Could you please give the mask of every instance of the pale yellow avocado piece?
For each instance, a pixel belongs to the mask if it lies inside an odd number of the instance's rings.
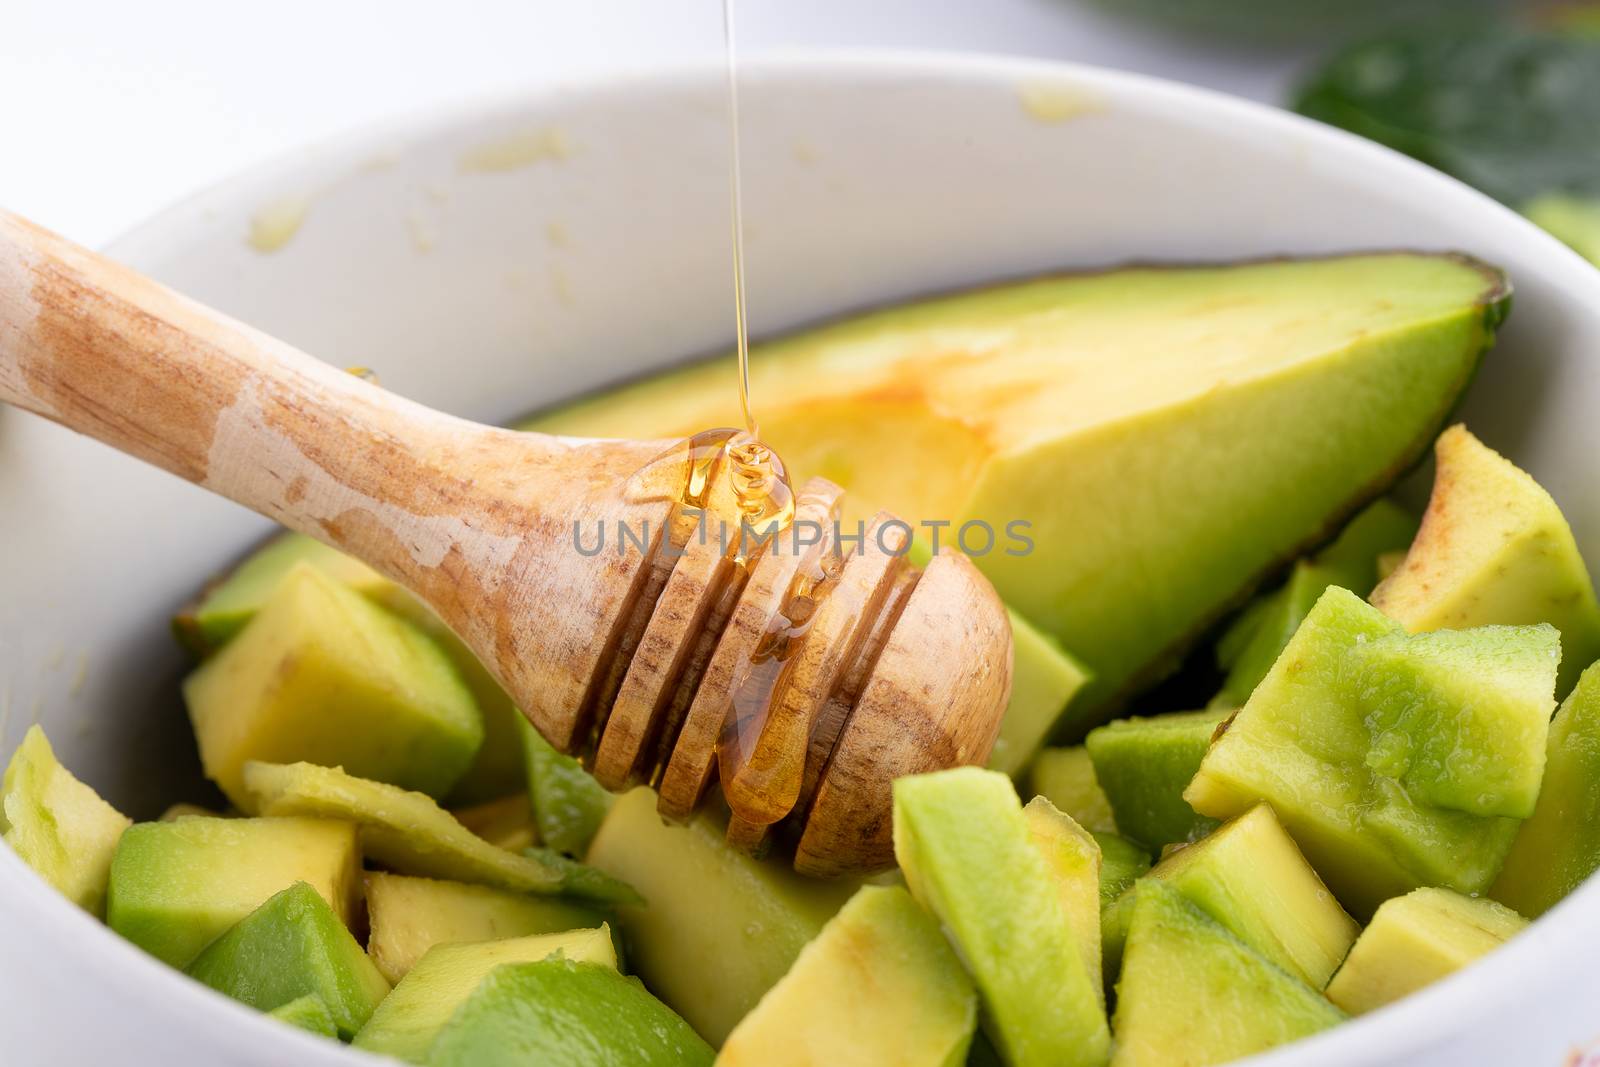
[[[1208,1067],[1227,1063],[1319,1033],[1344,1021],[1343,1013],[1315,990],[1259,955],[1163,880],[1145,878],[1136,883],[1125,962],[1118,985],[1114,1029],[1117,1035],[1110,1067]]]
[[[1488,899],[1470,898],[1443,888],[1422,888],[1383,903],[1326,989],[1328,999],[1352,1015],[1368,1012],[1417,991],[1486,955],[1525,928],[1528,920],[1502,905]]]
[[[779,856],[755,859],[728,846],[716,818],[703,814],[686,825],[667,824],[657,812],[655,793],[643,787],[617,798],[585,856],[591,865],[638,888],[648,905],[618,909],[628,940],[630,965],[652,990],[713,1045],[720,1045],[734,1027],[789,970],[803,949],[853,893],[859,883],[808,879],[796,874]]]
[[[1261,956],[1318,989],[1323,988],[1356,939],[1360,929],[1329,892],[1267,805],[1260,803],[1200,841],[1176,851],[1152,868],[1147,877],[1162,880]],[[1107,966],[1120,957],[1136,896],[1130,890],[1110,910],[1113,920],[1107,923]]]
[[[1374,590],[1370,602],[1411,632],[1546,623],[1561,631],[1562,657],[1556,693],[1562,697],[1571,690],[1583,670],[1600,657],[1600,604],[1570,528],[1552,497],[1527,474],[1481,442],[1459,424],[1442,433],[1436,445],[1437,470],[1432,495],[1418,533],[1402,564]]]
[[[207,945],[278,893],[303,880],[327,902],[346,926],[356,925],[361,891],[361,854],[355,825],[347,822],[310,818],[233,818],[190,816],[167,822],[139,823],[124,831],[113,859],[108,887],[106,921],[112,930],[176,968],[186,967]]]
[[[497,847],[473,834],[426,795],[350,775],[341,770],[304,763],[285,765],[251,762],[243,770],[252,808],[264,815],[307,816],[347,820],[360,827],[362,846],[369,857],[401,873],[462,881],[518,891],[552,894],[564,892],[604,900],[637,898],[628,888],[602,879],[573,880],[573,866],[548,857],[514,853]]]
[[[246,761],[309,762],[350,767],[351,773],[437,796],[447,793],[470,765],[483,739],[482,721],[474,701],[450,661],[424,633],[309,565],[301,562],[286,574],[259,612],[239,634],[184,682],[184,694],[206,774],[241,808],[248,807],[242,770]]]
[[[306,564],[414,625],[434,641],[453,663],[478,707],[483,720],[484,737],[471,764],[447,799],[454,804],[473,804],[509,794],[523,785],[523,766],[516,728],[522,717],[505,692],[460,639],[444,625],[430,609],[409,592],[360,561],[303,534],[286,531],[272,538],[202,594],[196,605],[173,620],[179,639],[199,656],[211,655],[232,640],[262,609],[291,570]]]
[[[1115,700],[1175,666],[1180,652],[1275,567],[1313,547],[1420,457],[1470,379],[1504,312],[1510,289],[1499,272],[1461,256],[1392,253],[1208,267],[1133,268],[1052,276],[944,296],[862,315],[758,346],[749,367],[763,433],[800,479],[819,474],[845,486],[847,522],[886,508],[912,523],[947,521],[946,545],[970,519],[990,523],[995,547],[976,560],[1007,603],[1083,660],[1095,677],[1058,727],[1068,742],[1107,717]],[[533,421],[530,428],[589,436],[668,437],[739,422],[731,362],[717,359],[579,402]],[[985,545],[976,527],[965,540],[974,553]]]
[[[0,788],[0,837],[42,878],[78,906],[98,917],[103,917],[110,866],[120,837],[132,823],[59,764],[42,729],[36,724],[29,728],[6,768]]]
[[[367,951],[388,982],[397,984],[429,949],[440,943],[489,941],[602,926],[607,919],[600,909],[575,901],[517,893],[484,886],[375,871],[365,874],[366,900],[370,932]]]
[[[1096,779],[1093,764],[1085,747],[1080,745],[1067,748],[1047,748],[1040,751],[1033,762],[1028,778],[1029,789],[1033,794],[1045,797],[1054,805],[1091,833],[1118,833],[1109,800]]]
[[[491,972],[503,964],[537,962],[553,956],[615,968],[617,962],[608,926],[480,943],[441,944],[429,949],[382,1002],[352,1042],[355,1047],[415,1064],[424,1064],[436,1035]]]
[[[524,791],[500,799],[450,811],[451,816],[476,835],[504,850],[517,851],[539,844],[538,835],[528,794]]]
[[[1100,888],[1101,848],[1090,833],[1041,795],[1024,805],[1023,813],[1034,845],[1044,857],[1051,876],[1056,884],[1062,908],[1074,932],[1080,954],[1103,1001]]]
[[[862,888],[803,950],[787,974],[734,1029],[717,1058],[718,1067],[955,1067],[964,1062],[975,1029],[977,1000],[973,984],[933,918],[900,886],[866,886]]]
[[[1093,677],[1086,667],[1063,649],[1057,641],[1029,623],[1016,612],[1008,610],[1013,642],[1012,692],[988,764],[990,768],[1015,776],[1021,773],[1038,751],[1065,710]]]

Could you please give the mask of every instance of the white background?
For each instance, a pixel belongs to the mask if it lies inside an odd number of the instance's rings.
[[[721,0],[142,0],[3,0],[0,4],[0,204],[92,246],[102,244],[172,201],[262,160],[373,122],[588,74],[721,56]],[[897,47],[999,52],[1093,63],[1173,77],[1264,100],[1281,100],[1297,69],[1297,57],[1178,40],[1109,17],[1077,0],[738,0],[737,17],[743,52],[805,47]]]

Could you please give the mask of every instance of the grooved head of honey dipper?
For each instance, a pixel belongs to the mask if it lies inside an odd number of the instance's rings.
[[[914,587],[842,729],[817,786],[796,848],[795,869],[805,874],[831,876],[880,870],[893,865],[891,784],[896,778],[968,764],[983,764],[988,759],[1010,696],[1014,660],[1008,615],[993,588],[967,557],[947,551],[934,558]]]

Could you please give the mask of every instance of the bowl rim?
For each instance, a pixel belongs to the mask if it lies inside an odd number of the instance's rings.
[[[1250,128],[1256,136],[1291,135],[1310,150],[1324,151],[1456,201],[1485,220],[1514,225],[1530,252],[1568,275],[1562,282],[1589,291],[1589,305],[1600,310],[1600,273],[1574,251],[1509,208],[1437,170],[1363,138],[1272,106],[1171,80],[1077,63],[983,53],[928,50],[855,48],[776,50],[742,60],[740,74],[825,82],[836,75],[928,78],[1014,86],[1030,79],[1060,79],[1094,91],[1116,105],[1107,111],[1137,110],[1167,114],[1190,125],[1208,121]],[[707,59],[567,77],[508,92],[479,95],[353,127],[349,134],[325,137],[183,194],[146,219],[123,230],[106,248],[113,256],[132,259],[169,241],[185,222],[217,205],[259,202],[258,191],[291,189],[295,179],[336,163],[358,163],[384,153],[398,156],[471,124],[494,124],[537,110],[619,94],[672,93],[727,77],[722,62]],[[1600,878],[1592,878],[1517,938],[1485,960],[1396,1003],[1309,1039],[1242,1061],[1258,1067],[1284,1067],[1389,1060],[1400,1062],[1446,1035],[1452,1020],[1493,1014],[1499,991],[1529,985],[1542,976],[1542,961],[1585,916],[1600,929]],[[0,898],[16,899],[61,944],[86,963],[116,974],[114,982],[130,1000],[164,1008],[189,1026],[216,1024],[252,1042],[289,1042],[275,1047],[314,1065],[353,1067],[377,1061],[274,1022],[150,957],[56,893],[9,849],[0,849]]]

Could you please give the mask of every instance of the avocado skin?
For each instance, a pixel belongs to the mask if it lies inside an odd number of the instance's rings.
[[[427,1067],[524,1067],[529,1064],[583,1064],[587,1067],[710,1067],[716,1054],[685,1022],[653,996],[635,979],[620,975],[614,968],[553,957],[541,962],[503,965],[489,974],[440,1032],[428,1055]]]

